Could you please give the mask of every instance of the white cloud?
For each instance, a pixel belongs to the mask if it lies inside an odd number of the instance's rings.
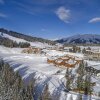
[[[4,0],[0,0],[0,4],[4,4]]]
[[[0,17],[2,18],[6,18],[8,16],[2,13],[0,13]]]
[[[100,17],[97,17],[93,18],[90,20],[89,19],[89,23],[93,23],[100,22]]]
[[[70,10],[65,8],[66,7],[60,7],[55,11],[57,12],[55,12],[59,19],[65,22],[65,23],[69,23],[70,16],[71,14],[70,15]]]

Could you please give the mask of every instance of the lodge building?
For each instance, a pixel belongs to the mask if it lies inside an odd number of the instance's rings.
[[[95,61],[100,60],[100,52],[98,51],[96,51],[86,50],[85,54],[84,54],[86,59],[91,60],[97,60]]]

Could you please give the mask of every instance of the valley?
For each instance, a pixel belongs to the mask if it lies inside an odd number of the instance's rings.
[[[100,59],[99,61],[100,47],[98,46],[66,46],[66,47],[61,44],[57,43],[56,45],[50,45],[47,43],[42,43],[37,41],[35,42],[26,41],[26,40],[14,37],[10,35],[3,33],[3,35],[1,35],[1,39],[5,37],[17,42],[26,42],[30,43],[30,46],[25,48],[15,47],[6,47],[2,45],[0,47],[0,58],[3,59],[4,62],[9,64],[14,71],[16,72],[18,71],[22,78],[25,84],[28,84],[31,79],[32,81],[33,77],[36,81],[35,92],[36,93],[35,98],[37,100],[38,97],[40,96],[44,89],[46,84],[48,84],[49,88],[49,91],[52,98],[52,100],[62,100],[72,100],[69,98],[73,98],[73,100],[77,100],[81,97],[84,99],[82,100],[87,100],[91,98],[91,100],[98,100],[100,99],[99,94],[100,96]],[[86,92],[84,84],[87,84],[84,82],[91,82],[87,85],[91,84],[89,89],[92,89],[91,92],[87,90],[87,92]],[[90,81],[85,79],[86,77],[90,78]],[[78,78],[81,78],[81,80],[78,80]],[[55,98],[55,94],[56,96],[58,98]],[[77,86],[80,85],[80,87]],[[91,58],[92,56],[92,60]]]

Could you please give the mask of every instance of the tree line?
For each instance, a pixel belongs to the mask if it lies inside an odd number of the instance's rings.
[[[4,46],[13,48],[14,47],[26,48],[30,46],[30,43],[26,42],[21,42],[17,43],[17,42],[4,37],[0,37],[0,45],[4,45]]]

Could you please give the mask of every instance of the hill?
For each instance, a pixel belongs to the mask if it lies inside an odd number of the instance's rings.
[[[13,31],[2,28],[0,28],[0,32],[8,35],[14,37],[18,38],[17,42],[19,39],[23,39],[25,42],[25,40],[31,42],[37,42],[46,43],[50,45],[54,45],[56,43],[53,41],[41,38],[34,37],[27,35],[26,35],[22,33],[20,33]],[[22,40],[22,42],[23,42],[23,41]]]

